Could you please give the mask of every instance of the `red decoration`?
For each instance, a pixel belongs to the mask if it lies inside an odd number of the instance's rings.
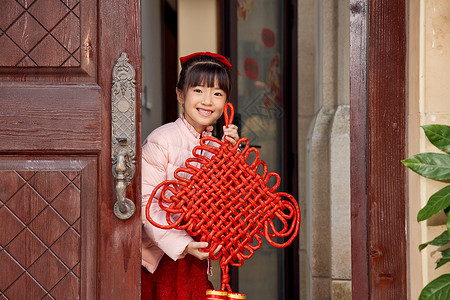
[[[244,59],[244,71],[246,75],[249,79],[255,80],[258,78],[259,74],[259,66],[258,62],[255,59],[248,57]]]
[[[262,235],[272,245],[279,248],[285,247],[292,243],[298,233],[300,222],[300,211],[296,199],[290,194],[276,191],[280,183],[280,176],[274,172],[268,172],[266,163],[259,159],[259,153],[257,149],[249,146],[248,138],[240,138],[234,146],[229,142],[223,142],[213,137],[202,137],[200,144],[193,149],[193,157],[186,160],[186,167],[178,168],[174,175],[176,179],[164,181],[153,190],[150,199],[154,198],[160,189],[159,207],[166,212],[167,225],[161,225],[152,220],[149,213],[151,201],[146,205],[146,216],[149,222],[158,228],[169,229],[175,228],[185,230],[192,236],[201,236],[200,240],[209,243],[208,251],[211,259],[219,259],[222,272],[222,283],[221,290],[231,292],[228,273],[229,265],[240,266],[262,245]],[[226,126],[232,123],[234,111],[232,104],[227,104],[224,113]],[[273,242],[275,237],[288,239],[282,243]],[[276,178],[275,186],[269,187],[268,183],[271,178]],[[277,218],[282,228],[277,230],[274,222]],[[205,151],[214,154],[209,158],[202,154]],[[219,245],[223,245],[218,254],[213,255]],[[244,150],[238,148],[241,143],[245,143]],[[181,175],[191,174],[189,180]],[[249,157],[255,157],[251,163]],[[230,117],[227,116],[230,109]]]
[[[261,37],[264,45],[269,48],[273,48],[273,47],[275,44],[275,34],[271,29],[267,28],[263,28],[261,32]]]
[[[232,66],[230,62],[223,56],[219,54],[208,52],[198,52],[182,57],[180,57],[180,62],[182,67],[183,66],[185,62],[186,62],[192,58],[202,56],[210,56],[221,62],[230,70]]]

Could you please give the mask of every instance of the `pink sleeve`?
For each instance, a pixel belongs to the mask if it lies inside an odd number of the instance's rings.
[[[182,258],[186,255],[183,253],[187,245],[193,240],[186,231],[174,229],[168,230],[160,229],[153,226],[146,218],[145,209],[150,196],[154,188],[160,183],[167,179],[168,151],[163,145],[150,141],[148,141],[142,148],[142,216],[143,230],[153,244],[157,246],[165,253],[174,260]],[[166,219],[166,214],[159,206],[157,198],[160,195],[156,194],[156,198],[153,199],[150,208],[150,215],[152,219],[161,224],[167,224]]]

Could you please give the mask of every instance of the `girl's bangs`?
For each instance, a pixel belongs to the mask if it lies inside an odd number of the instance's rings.
[[[217,79],[220,90],[221,88],[228,96],[230,89],[230,81],[228,73],[224,69],[224,68],[216,64],[212,63],[199,63],[192,66],[187,75],[186,82],[186,87],[202,86],[205,85],[208,87],[214,87],[215,80]]]

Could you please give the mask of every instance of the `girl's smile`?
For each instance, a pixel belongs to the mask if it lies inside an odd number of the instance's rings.
[[[198,110],[200,114],[206,117],[211,115],[212,113],[212,111],[210,110],[200,108],[196,109]]]

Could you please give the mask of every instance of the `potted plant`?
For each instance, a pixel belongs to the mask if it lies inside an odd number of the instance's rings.
[[[422,128],[430,142],[445,153],[420,153],[403,160],[402,163],[407,167],[418,174],[427,178],[443,182],[450,183],[450,126],[444,125],[424,125]],[[447,185],[430,197],[426,205],[418,212],[417,221],[420,222],[429,218],[443,210],[447,217],[447,227],[445,231],[433,240],[419,245],[419,252],[429,245],[442,246],[450,245],[450,185]],[[435,300],[446,300],[450,299],[450,274],[444,274],[428,283],[422,290],[418,300],[432,299]],[[439,250],[443,256],[436,262],[436,269],[450,261],[450,248],[443,250]]]

